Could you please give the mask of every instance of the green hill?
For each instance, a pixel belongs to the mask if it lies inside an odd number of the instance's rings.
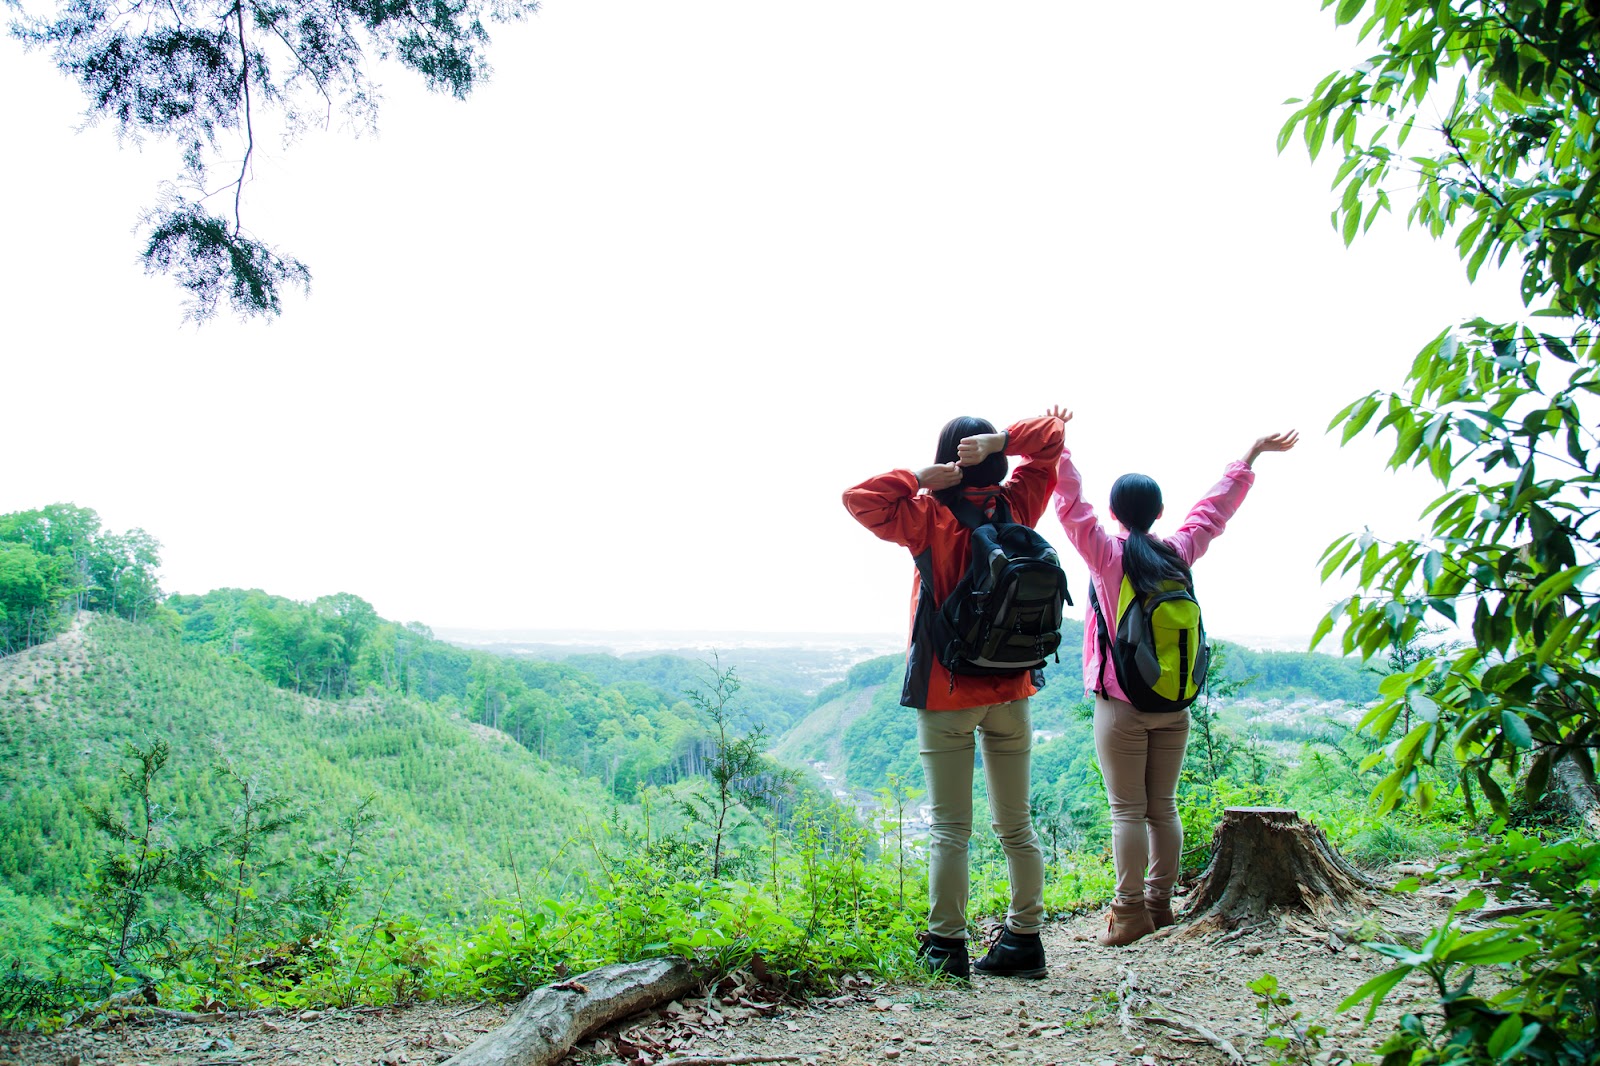
[[[225,758],[258,787],[283,797],[306,818],[282,857],[303,866],[315,850],[330,847],[339,821],[370,794],[377,819],[365,864],[368,899],[387,893],[391,908],[443,917],[476,910],[485,898],[514,892],[513,867],[524,883],[559,890],[562,873],[580,863],[571,855],[555,862],[582,827],[604,822],[601,798],[589,784],[544,762],[503,734],[412,697],[379,693],[333,703],[295,694],[271,685],[238,661],[157,630],[103,615],[81,615],[72,628],[56,640],[0,660],[0,796],[0,923],[27,924],[60,908],[80,884],[98,840],[84,806],[114,802],[114,781],[128,745],[165,739],[173,755],[156,793],[179,841],[227,825],[240,798],[235,784],[215,770]],[[20,930],[0,924],[7,943]]]
[[[361,597],[341,592],[305,604],[257,590],[219,589],[200,595],[172,595],[164,603],[185,643],[200,644],[283,688],[306,695],[347,698],[370,692],[399,692],[447,707],[504,733],[534,753],[581,776],[597,777],[602,790],[620,802],[632,802],[643,787],[668,785],[699,773],[709,739],[702,716],[689,704],[688,693],[709,688],[712,661],[665,654],[624,658],[599,654],[569,655],[550,662],[506,646],[497,651],[457,647],[436,639],[426,625],[385,621]],[[740,731],[759,725],[771,736],[780,733],[808,709],[811,700],[794,684],[812,680],[804,669],[774,670],[773,663],[781,654],[771,649],[738,649],[720,657],[721,669],[737,669],[740,685],[733,718]],[[796,648],[799,666],[816,666],[817,655]]]
[[[865,661],[851,668],[845,679],[819,692],[810,711],[775,742],[771,750],[776,757],[794,764],[823,761],[841,786],[870,792],[886,786],[888,773],[896,773],[916,787],[922,787],[913,713],[898,703],[903,673],[903,656],[893,655]],[[1378,675],[1350,660],[1309,652],[1257,652],[1220,641],[1224,653],[1217,680],[1248,682],[1235,700],[1219,700],[1217,709],[1227,711],[1239,699],[1259,702],[1305,699],[1324,704],[1338,701],[1357,706],[1377,698]],[[1071,766],[1081,773],[1088,766],[1076,749],[1093,745],[1085,722],[1091,713],[1083,688],[1081,661],[1082,623],[1070,619],[1064,624],[1061,660],[1045,666],[1046,684],[1030,704],[1034,726],[1041,734],[1042,769],[1050,774]],[[1046,752],[1058,740],[1074,750]],[[1282,723],[1274,725],[1274,732],[1284,732]]]
[[[741,714],[774,735],[783,732],[807,712],[812,701],[804,687],[814,680],[798,670],[776,671],[773,660],[786,654],[797,660],[806,655],[801,649],[737,649],[717,655],[683,652],[620,657],[608,654],[578,654],[563,659],[564,664],[579,670],[603,685],[613,685],[625,682],[647,685],[659,691],[677,693],[705,689],[713,662],[738,670]]]

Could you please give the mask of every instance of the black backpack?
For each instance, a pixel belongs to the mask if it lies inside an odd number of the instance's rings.
[[[993,518],[962,497],[949,510],[972,531],[969,569],[931,618],[932,647],[940,662],[951,675],[952,687],[955,675],[996,675],[1038,669],[1058,651],[1064,604],[1073,604],[1056,550],[1034,529],[1012,521],[1009,503],[998,494],[987,501],[993,507]],[[930,574],[923,573],[927,596],[933,596]]]

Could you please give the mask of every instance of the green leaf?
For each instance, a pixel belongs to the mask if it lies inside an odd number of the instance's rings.
[[[1564,362],[1573,363],[1577,361],[1565,342],[1561,338],[1548,334],[1540,334],[1541,338],[1546,349],[1553,355]],[[1600,170],[1595,173],[1600,174]]]
[[[1325,557],[1324,565],[1321,571],[1321,581],[1326,582],[1344,561],[1354,546],[1354,541],[1342,538],[1344,543],[1330,547],[1329,552]]]
[[[1567,567],[1557,571],[1542,581],[1531,591],[1530,598],[1537,603],[1542,603],[1563,595],[1575,585],[1581,583],[1597,570],[1600,565],[1592,563],[1582,567]]]
[[[1355,400],[1348,404],[1337,413],[1331,420],[1327,428],[1330,430],[1344,420],[1358,405],[1364,401],[1365,397]]]
[[[1359,407],[1346,424],[1342,434],[1341,443],[1347,443],[1367,425],[1375,413],[1380,409],[1381,403],[1379,397],[1375,394],[1361,401]]]
[[[1491,1035],[1487,1045],[1488,1052],[1495,1060],[1503,1060],[1507,1051],[1521,1038],[1524,1027],[1520,1016],[1513,1014],[1507,1016],[1495,1029]]]
[[[1501,965],[1521,959],[1541,950],[1540,946],[1523,935],[1519,928],[1496,926],[1452,939],[1439,954],[1440,961],[1452,965]]]
[[[1378,942],[1366,944],[1369,949],[1377,953],[1399,960],[1405,965],[1416,967],[1426,965],[1434,961],[1441,945],[1453,941],[1455,934],[1451,929],[1441,929],[1434,932],[1421,946],[1421,950],[1414,950],[1401,944]]]
[[[1339,1004],[1338,1011],[1342,1012],[1353,1008],[1362,1002],[1370,999],[1370,1005],[1364,1017],[1364,1023],[1370,1024],[1385,998],[1415,967],[1408,965],[1401,965],[1379,975],[1362,984]]]
[[[1314,650],[1322,640],[1331,632],[1335,622],[1335,611],[1329,611],[1319,622],[1310,642],[1310,648]]]
[[[1430,587],[1437,581],[1443,570],[1442,555],[1438,550],[1430,550],[1424,559],[1423,564],[1424,579]]]
[[[1500,718],[1503,731],[1510,742],[1519,749],[1531,750],[1533,743],[1531,731],[1524,719],[1509,709],[1501,712]]]
[[[1487,766],[1481,764],[1476,767],[1476,776],[1480,787],[1496,812],[1501,813],[1505,812],[1507,808],[1506,798],[1503,790],[1491,775]]]
[[[1526,1024],[1523,1028],[1520,1038],[1500,1056],[1500,1062],[1512,1062],[1517,1060],[1522,1054],[1537,1038],[1542,1028],[1540,1023],[1535,1022]]]

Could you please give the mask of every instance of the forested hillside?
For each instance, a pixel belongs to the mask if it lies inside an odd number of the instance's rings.
[[[1349,729],[1363,706],[1377,698],[1381,675],[1350,660],[1312,653],[1258,652],[1217,641],[1207,695],[1197,702],[1182,795],[1194,862],[1202,862],[1212,823],[1225,803],[1267,803],[1297,806],[1321,817],[1359,857],[1381,859],[1407,847],[1431,851],[1430,830],[1400,815],[1380,823],[1364,801],[1377,778],[1357,769],[1367,750]],[[886,655],[857,664],[842,681],[820,692],[813,710],[772,747],[778,759],[816,766],[841,800],[869,807],[888,789],[919,793],[925,788],[917,745],[915,712],[898,704],[904,659]],[[1092,704],[1084,695],[1080,659],[1082,623],[1068,621],[1063,646],[1073,653],[1046,667],[1046,685],[1031,701],[1035,738],[1032,797],[1037,828],[1054,855],[1102,849],[1109,843],[1109,817],[1093,745]],[[976,848],[989,846],[982,837],[973,838]]]
[[[852,664],[898,646],[898,639],[883,636],[850,638],[846,635],[806,634],[760,634],[734,630],[723,633],[682,633],[620,630],[613,634],[583,633],[567,644],[515,638],[526,635],[515,631],[450,630],[441,631],[440,638],[464,648],[541,661],[573,662],[598,678],[617,668],[635,680],[660,679],[659,670],[675,661],[699,662],[711,656],[711,649],[737,649],[739,674],[745,686],[808,698],[826,685],[840,679]]]
[[[810,704],[796,687],[737,679],[737,657],[701,662],[665,655],[629,658],[590,654],[559,663],[459,648],[436,639],[426,625],[385,620],[360,596],[342,592],[301,603],[258,590],[222,589],[200,595],[164,595],[154,578],[161,546],[141,530],[113,536],[90,508],[58,504],[0,517],[0,751],[0,921],[7,942],[43,952],[47,923],[71,911],[117,827],[138,823],[141,797],[152,804],[145,826],[177,851],[210,847],[241,827],[272,826],[248,847],[266,893],[310,877],[360,837],[349,867],[362,873],[358,896],[368,905],[436,920],[483,913],[486,901],[527,892],[559,896],[593,866],[597,838],[640,823],[660,835],[680,829],[718,751],[719,713],[725,735],[781,731]],[[144,798],[126,774],[162,746]],[[726,820],[729,832],[743,832],[744,815]],[[806,792],[789,788],[784,811]]]
[[[595,790],[528,753],[502,734],[470,724],[458,714],[405,695],[386,692],[337,704],[282,691],[203,647],[185,646],[173,635],[104,615],[82,615],[79,626],[55,642],[0,660],[0,743],[10,755],[0,766],[0,883],[37,913],[60,913],[80,887],[100,838],[88,809],[123,805],[116,773],[128,765],[127,748],[163,741],[171,748],[168,769],[156,783],[155,798],[177,844],[196,844],[237,819],[244,780],[263,798],[276,796],[301,817],[292,834],[267,843],[261,860],[306,866],[313,854],[336,847],[340,823],[371,797],[372,832],[364,847],[366,892],[406,911],[445,916],[476,910],[486,898],[513,893],[514,870],[531,883],[571,868],[551,862],[585,824],[600,825],[606,816]]]
[[[605,684],[568,663],[544,663],[442,649],[419,627],[399,627],[368,615],[354,596],[300,604],[253,592],[178,599],[150,624],[84,611],[55,639],[0,659],[0,920],[0,1021],[47,1018],[69,1005],[152,984],[167,1004],[385,1002],[437,995],[510,995],[561,970],[664,951],[758,943],[802,985],[837,967],[906,965],[911,941],[904,874],[873,861],[873,833],[764,757],[732,669],[647,660],[640,669],[697,687],[672,694],[625,676],[627,664],[590,660],[617,673]],[[391,688],[366,671],[389,661]]]
[[[685,697],[706,687],[716,664],[669,656],[623,659],[607,655],[580,655],[553,662],[455,647],[436,639],[425,624],[385,621],[361,597],[341,592],[305,604],[256,590],[223,589],[200,595],[175,595],[166,599],[185,642],[204,645],[290,691],[334,699],[373,691],[396,692],[439,704],[509,736],[540,757],[598,779],[606,792],[619,801],[632,801],[641,787],[668,784],[699,772],[705,751],[706,727]],[[798,691],[742,679],[738,707],[741,730],[759,726],[777,734],[808,707],[808,699]],[[722,659],[723,667],[740,668],[738,655]]]
[[[901,656],[866,659],[812,697],[777,684],[738,685],[736,655],[701,663],[676,656],[573,655],[557,662],[450,647],[421,625],[389,622],[351,593],[298,603],[257,590],[168,597],[139,622],[58,602],[52,639],[0,660],[0,848],[0,928],[16,967],[0,977],[0,1017],[39,1018],[70,1004],[154,981],[168,1002],[310,1004],[396,1001],[435,995],[509,996],[568,968],[671,951],[759,951],[799,985],[851,968],[905,974],[914,964],[912,932],[922,916],[921,839],[926,830],[913,713],[898,704]],[[1373,862],[1431,852],[1460,827],[1453,800],[1420,815],[1377,815],[1364,800],[1374,781],[1357,766],[1368,751],[1329,711],[1374,694],[1378,678],[1332,657],[1253,653],[1221,645],[1209,693],[1194,709],[1196,728],[1180,796],[1194,870],[1224,804],[1292,803],[1320,820],[1355,859]],[[1035,703],[1034,812],[1050,863],[1046,903],[1055,912],[1096,904],[1109,889],[1108,825],[1076,650],[1083,633],[1075,621]],[[973,901],[982,914],[1003,907],[1005,864],[989,834],[973,837]],[[822,766],[838,804],[762,756],[772,735],[777,759]]]
[[[848,787],[871,790],[883,787],[890,772],[912,781],[920,781],[913,712],[898,705],[904,658],[895,654],[864,661],[852,668],[845,679],[819,692],[812,710],[775,744],[773,753],[791,762],[827,761]],[[1322,732],[1330,713],[1357,708],[1377,698],[1382,675],[1351,660],[1316,653],[1260,652],[1219,641],[1210,680],[1215,713],[1237,734]],[[1045,743],[1072,729],[1093,710],[1084,696],[1081,665],[1082,623],[1069,618],[1064,627],[1061,660],[1045,666],[1046,685],[1031,701],[1032,722]],[[1256,718],[1270,709],[1270,720]]]

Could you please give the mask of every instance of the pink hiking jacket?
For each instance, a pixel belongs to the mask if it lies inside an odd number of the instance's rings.
[[[1064,449],[1059,459],[1057,484],[1053,496],[1057,516],[1070,541],[1088,566],[1096,594],[1110,626],[1116,626],[1113,616],[1124,576],[1122,559],[1125,536],[1111,533],[1096,517],[1093,507],[1083,499],[1081,476],[1071,461],[1070,451]],[[1189,566],[1198,560],[1236,512],[1254,480],[1254,470],[1239,460],[1227,465],[1222,479],[1193,507],[1176,533],[1163,539]],[[1093,695],[1100,676],[1101,656],[1098,621],[1092,608],[1086,608],[1083,656],[1083,674],[1086,693]],[[1106,664],[1103,696],[1127,702],[1110,663]]]

